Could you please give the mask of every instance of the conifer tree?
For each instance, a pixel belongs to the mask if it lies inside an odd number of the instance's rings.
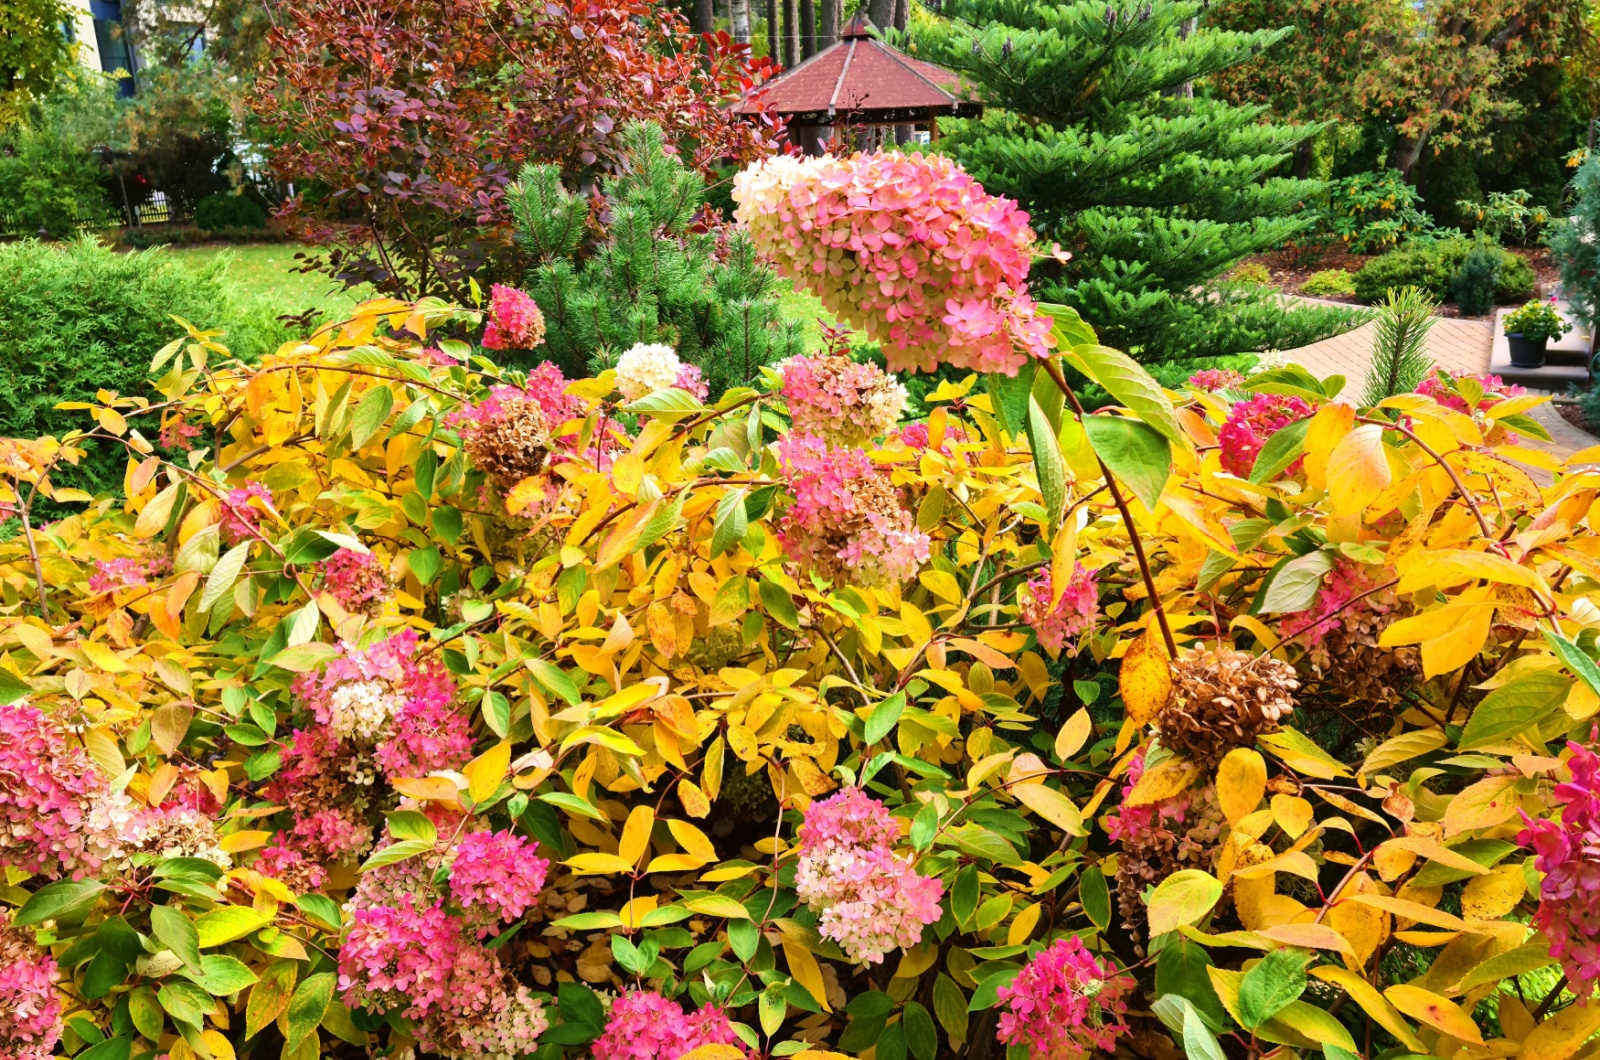
[[[1280,44],[1289,30],[1230,32],[1205,27],[1206,0],[1087,0],[1054,4],[1038,0],[943,0],[937,17],[919,20],[914,32],[919,56],[957,70],[976,84],[989,109],[980,119],[949,123],[938,148],[950,152],[991,191],[1015,198],[1033,215],[1036,228],[1074,253],[1071,263],[1034,278],[1041,300],[1069,303],[1099,330],[1103,342],[1129,349],[1146,361],[1297,347],[1352,325],[1351,314],[1321,307],[1290,312],[1268,290],[1218,285],[1218,276],[1249,254],[1277,247],[1308,223],[1301,217],[1318,184],[1274,175],[1301,139],[1318,131],[1318,125],[1289,126],[1263,121],[1263,108],[1233,105],[1208,96],[1204,79]]]
[[[507,193],[520,241],[536,261],[527,278],[527,288],[544,313],[548,337],[538,353],[560,365],[570,377],[604,370],[636,342],[673,345],[682,359],[699,366],[713,396],[751,381],[763,365],[803,352],[800,324],[784,320],[778,303],[783,281],[758,259],[745,231],[709,221],[705,213],[706,189],[703,178],[665,150],[660,128],[638,122],[625,130],[622,169],[600,181],[605,236],[596,242],[589,227],[592,200],[565,189],[555,166],[528,164]]]

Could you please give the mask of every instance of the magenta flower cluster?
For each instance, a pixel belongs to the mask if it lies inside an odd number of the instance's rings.
[[[545,321],[541,311],[532,298],[519,289],[494,283],[491,288],[489,319],[482,338],[482,346],[487,349],[531,349],[543,343],[545,335]]]
[[[1315,647],[1321,644],[1328,634],[1344,627],[1340,616],[1349,613],[1346,609],[1350,602],[1375,588],[1376,583],[1366,574],[1361,566],[1343,557],[1338,557],[1325,577],[1309,609],[1288,614],[1284,625],[1286,637],[1299,637],[1307,647]]]
[[[916,946],[925,926],[938,921],[944,885],[938,879],[919,875],[910,863],[894,854],[893,845],[900,835],[900,822],[880,803],[853,786],[808,806],[799,833],[795,891],[819,917],[817,928],[823,937],[833,939],[850,959],[877,964],[891,949]]]
[[[170,569],[171,565],[169,558],[163,554],[146,559],[123,557],[95,562],[95,573],[89,578],[89,590],[94,593],[107,593],[147,587],[151,578],[157,577]]]
[[[1526,826],[1518,836],[1518,844],[1531,848],[1536,853],[1535,867],[1545,875],[1540,885],[1540,904],[1532,920],[1534,928],[1550,943],[1550,954],[1560,960],[1572,990],[1581,998],[1591,996],[1595,982],[1600,979],[1600,757],[1588,748],[1569,742],[1571,780],[1555,786],[1554,799],[1562,807],[1560,820],[1532,819],[1523,814]]]
[[[1070,655],[1076,655],[1076,642],[1083,632],[1092,628],[1099,613],[1098,591],[1095,572],[1076,563],[1067,584],[1056,599],[1050,572],[1048,568],[1028,582],[1020,595],[1020,620],[1033,627],[1040,644],[1055,658],[1066,648]]]
[[[1237,371],[1226,369],[1205,369],[1192,374],[1188,380],[1188,384],[1195,389],[1211,392],[1221,391],[1237,387],[1245,382],[1245,376]]]
[[[1499,375],[1457,375],[1441,369],[1437,369],[1416,387],[1415,393],[1431,398],[1444,407],[1467,414],[1485,411],[1504,399],[1522,395],[1527,392],[1525,387],[1515,384],[1506,384]],[[1469,409],[1466,400],[1455,391],[1463,379],[1472,379],[1483,387],[1483,395],[1474,408]],[[1520,436],[1495,424],[1487,433],[1499,432],[1500,436],[1489,438],[1490,443],[1514,445],[1519,443]]]
[[[1314,410],[1307,402],[1296,396],[1262,394],[1234,404],[1219,433],[1222,465],[1227,472],[1246,479],[1251,473],[1259,453],[1273,434],[1292,423],[1312,415]],[[1297,474],[1303,463],[1303,457],[1294,461],[1286,470],[1289,475]]]
[[[244,486],[231,489],[221,497],[221,534],[225,542],[231,546],[260,536],[260,518],[264,511],[273,509],[273,496],[271,490],[259,482],[247,481]]]
[[[795,433],[819,437],[831,445],[841,447],[860,447],[888,433],[896,424],[907,400],[906,389],[894,378],[872,364],[853,362],[848,356],[822,355],[794,357],[780,365],[783,382],[782,389]]]
[[[109,783],[84,750],[70,741],[66,733],[40,710],[23,702],[0,706],[0,867],[56,878],[67,874],[77,879],[95,873],[106,861],[118,858],[139,842],[138,813],[126,794],[111,792]]]
[[[450,890],[460,905],[470,912],[476,908],[494,919],[495,923],[482,928],[479,935],[498,934],[498,921],[516,921],[534,904],[545,882],[550,862],[537,854],[538,842],[507,831],[471,833],[462,837],[456,847],[456,858],[450,873]]]
[[[687,1015],[678,1003],[653,992],[631,990],[612,1003],[606,1028],[592,1044],[593,1060],[676,1060],[695,1049],[708,1045],[726,1045],[744,1049],[724,1011],[716,1005],[709,1005]]]
[[[319,722],[339,738],[373,746],[377,762],[389,777],[414,777],[459,764],[470,750],[472,740],[469,722],[452,707],[455,687],[440,662],[418,658],[416,631],[408,629],[364,649],[343,641],[339,655],[320,672],[302,675],[292,687]]]
[[[1026,289],[1035,239],[1027,214],[1011,200],[991,195],[948,157],[882,151],[845,158],[778,156],[753,165],[734,177],[735,216],[747,225],[758,250],[786,277],[815,294],[829,311],[881,343],[890,369],[930,371],[940,365],[1012,375],[1031,357],[1048,358],[1052,344],[1050,319],[1040,316]]]
[[[835,582],[846,580],[869,586],[905,582],[929,558],[930,537],[918,528],[885,469],[877,467],[862,449],[831,449],[821,438],[792,435],[777,443],[778,453],[795,499],[782,518],[778,531],[788,556],[803,569]]]
[[[1120,974],[1109,960],[1103,962],[1087,951],[1081,939],[1070,937],[1057,940],[1030,960],[1009,985],[1000,987],[996,995],[1006,1007],[997,1020],[997,1038],[1006,1045],[1026,1047],[1032,1060],[1079,1060],[1114,1049],[1117,1038],[1130,1029],[1121,1019],[1127,1008],[1124,996],[1134,985],[1131,978]]]
[[[896,433],[900,442],[909,448],[916,450],[927,450],[930,446],[931,436],[927,422],[918,421],[905,426]],[[944,440],[937,451],[946,456],[952,456],[950,445],[965,443],[968,439],[964,428],[958,423],[947,423]]]
[[[62,1007],[55,985],[58,973],[56,960],[36,945],[30,930],[0,924],[0,1060],[45,1060],[50,1057],[62,1031]]]
[[[370,610],[389,595],[390,584],[382,564],[374,554],[341,547],[321,563],[322,586],[346,611],[361,612]]]
[[[498,386],[491,388],[488,398],[453,414],[446,420],[452,425],[463,423],[482,423],[504,415],[507,401],[530,401],[540,409],[552,429],[583,413],[584,404],[582,400],[565,392],[569,382],[557,364],[545,361],[529,372],[524,387]]]

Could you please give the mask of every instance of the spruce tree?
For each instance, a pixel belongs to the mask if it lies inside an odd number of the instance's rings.
[[[1353,325],[1352,313],[1320,307],[1288,311],[1269,290],[1220,284],[1218,278],[1243,257],[1279,246],[1308,223],[1304,210],[1319,184],[1277,175],[1299,141],[1321,127],[1272,124],[1258,107],[1235,105],[1207,96],[1205,79],[1281,43],[1290,30],[1235,32],[1206,28],[1206,0],[1084,0],[1060,4],[1036,0],[943,0],[935,17],[919,20],[913,31],[919,56],[958,71],[975,83],[989,107],[980,119],[948,123],[937,149],[951,153],[991,191],[1015,198],[1033,215],[1036,228],[1074,254],[1067,266],[1035,269],[1038,298],[1072,305],[1098,329],[1102,340],[1151,361],[1300,346]]]
[[[663,343],[674,347],[682,359],[699,366],[713,396],[754,379],[761,366],[803,352],[802,327],[783,318],[778,301],[784,282],[758,258],[744,230],[720,225],[707,216],[705,180],[665,150],[661,129],[639,122],[624,130],[623,164],[618,173],[600,179],[604,237],[594,241],[590,223],[592,200],[565,189],[555,166],[528,164],[507,192],[519,239],[535,261],[525,283],[547,320],[546,344],[537,351],[572,375],[603,371],[635,343]]]

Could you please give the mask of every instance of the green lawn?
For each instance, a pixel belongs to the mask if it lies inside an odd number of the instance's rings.
[[[341,290],[323,273],[298,273],[295,254],[309,249],[295,244],[255,244],[231,246],[170,247],[166,252],[189,264],[204,265],[219,257],[229,259],[228,274],[239,286],[246,297],[252,300],[259,298],[271,302],[282,313],[298,313],[313,307],[324,308],[330,315],[352,308],[371,294],[370,289]]]

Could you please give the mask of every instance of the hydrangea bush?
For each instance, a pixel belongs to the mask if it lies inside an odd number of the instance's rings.
[[[1054,352],[1022,344],[1005,373],[941,383],[924,423],[893,422],[895,379],[828,361],[790,367],[707,406],[670,351],[648,350],[593,379],[504,370],[460,337],[533,319],[518,297],[497,291],[488,310],[383,300],[251,366],[231,361],[215,334],[194,330],[155,356],[156,400],[102,394],[75,435],[0,442],[0,496],[17,528],[0,550],[0,1058],[448,1057],[452,1060],[1056,1057],[1577,1057],[1596,1028],[1595,807],[1600,545],[1588,522],[1600,452],[1559,459],[1506,438],[1541,438],[1533,397],[1458,378],[1363,409],[1294,365],[1166,391],[1062,309],[1044,306]],[[97,499],[53,483],[89,437],[127,452],[123,491]],[[1084,415],[1064,383],[1068,366],[1104,387],[1120,404]],[[161,454],[147,439],[192,425],[193,449]],[[40,499],[76,512],[41,526]]]

